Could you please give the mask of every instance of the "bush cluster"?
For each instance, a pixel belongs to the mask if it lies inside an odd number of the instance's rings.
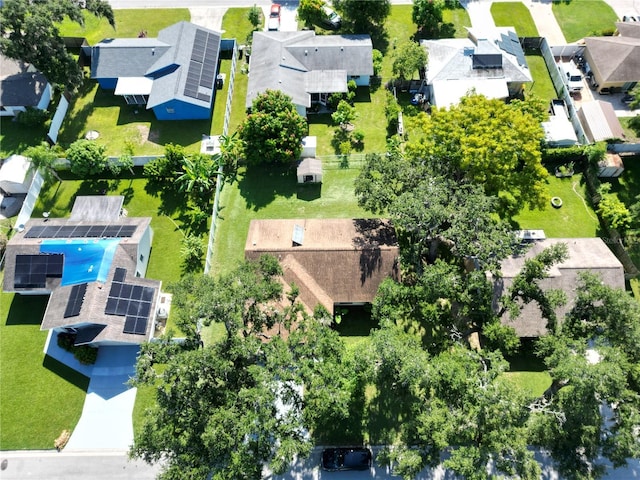
[[[71,352],[78,361],[83,364],[88,365],[94,364],[97,358],[98,349],[87,345],[75,346],[76,334],[64,332],[58,334],[57,339],[57,345],[67,351]]]

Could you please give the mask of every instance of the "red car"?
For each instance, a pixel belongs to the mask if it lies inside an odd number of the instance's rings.
[[[279,4],[271,4],[270,15],[268,22],[268,31],[275,31],[279,30],[280,25],[281,5]]]

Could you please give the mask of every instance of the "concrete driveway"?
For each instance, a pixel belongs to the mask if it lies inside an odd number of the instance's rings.
[[[127,383],[134,374],[134,369],[139,346],[102,346],[99,351],[97,360],[92,369],[90,382],[81,417],[64,451],[109,450],[127,451],[133,442],[132,414],[137,389],[128,387]]]

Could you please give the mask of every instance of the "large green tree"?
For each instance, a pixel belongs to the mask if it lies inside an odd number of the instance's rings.
[[[524,208],[543,208],[548,203],[547,181],[548,173],[542,164],[540,147],[543,136],[543,131],[538,121],[519,104],[506,104],[500,100],[487,98],[481,95],[473,94],[462,98],[459,104],[448,109],[436,109],[428,117],[425,113],[418,118],[416,127],[412,131],[412,139],[407,146],[407,155],[425,164],[431,172],[457,181],[470,181],[482,185],[486,194],[500,198],[497,211],[507,218]]]
[[[426,38],[436,37],[439,31],[441,23],[443,22],[443,12],[445,5],[444,0],[416,0],[413,2],[412,15],[412,19],[418,30],[421,37]]]
[[[371,33],[372,28],[382,26],[390,13],[391,4],[390,0],[335,0],[333,3],[335,7],[342,16],[343,29],[349,30],[353,33]]]
[[[395,53],[392,69],[394,75],[401,79],[412,79],[415,73],[421,69],[425,68],[427,63],[427,56],[426,49],[416,42],[408,41],[399,46]]]
[[[0,51],[8,57],[33,64],[51,82],[72,90],[78,87],[82,81],[82,72],[77,62],[65,47],[57,25],[67,17],[80,25],[84,24],[83,10],[80,6],[80,2],[72,0],[6,0],[0,11]],[[108,2],[103,0],[86,0],[86,10],[98,17],[105,17],[115,29],[115,23],[113,12]]]
[[[284,472],[296,455],[304,457],[310,452],[311,444],[307,431],[322,419],[341,420],[349,397],[346,376],[341,374],[343,346],[336,333],[317,320],[305,314],[297,304],[295,289],[285,291],[279,278],[281,271],[276,258],[263,256],[258,262],[243,262],[237,269],[217,279],[202,275],[185,277],[171,288],[181,330],[187,334],[187,340],[181,347],[169,339],[144,345],[137,366],[137,383],[156,386],[156,404],[146,413],[142,430],[135,435],[131,455],[149,461],[164,460],[163,479],[207,478],[220,479],[260,479],[264,463],[276,473]],[[198,331],[200,323],[218,322],[224,324],[228,335],[216,343],[202,346]],[[273,334],[269,329],[278,326],[288,329],[288,337]],[[288,408],[277,408],[278,402]],[[155,364],[164,364],[156,371]]]
[[[297,160],[302,150],[302,138],[308,133],[308,127],[305,119],[297,113],[290,97],[278,90],[268,90],[254,98],[251,111],[239,129],[240,138],[243,142],[245,158],[249,164],[274,163],[289,163]]]

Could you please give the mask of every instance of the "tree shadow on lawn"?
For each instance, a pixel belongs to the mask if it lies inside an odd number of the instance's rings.
[[[369,443],[374,444],[392,444],[397,442],[400,431],[400,427],[412,418],[411,408],[409,404],[403,400],[405,394],[402,389],[391,385],[386,382],[379,382],[376,386],[376,394],[368,403],[365,418],[365,428],[369,435]]]
[[[6,321],[6,326],[21,325],[40,325],[49,299],[49,295],[25,295],[15,294],[8,313]]]
[[[70,367],[62,363],[49,355],[45,355],[42,363],[43,367],[50,371],[57,376],[65,380],[79,389],[87,392],[90,381],[90,378],[84,375]]]
[[[298,190],[298,186],[295,168],[291,165],[258,165],[247,167],[246,172],[239,179],[238,186],[241,196],[245,199],[248,208],[254,211],[258,211],[273,202],[277,196],[290,198],[296,195]]]

